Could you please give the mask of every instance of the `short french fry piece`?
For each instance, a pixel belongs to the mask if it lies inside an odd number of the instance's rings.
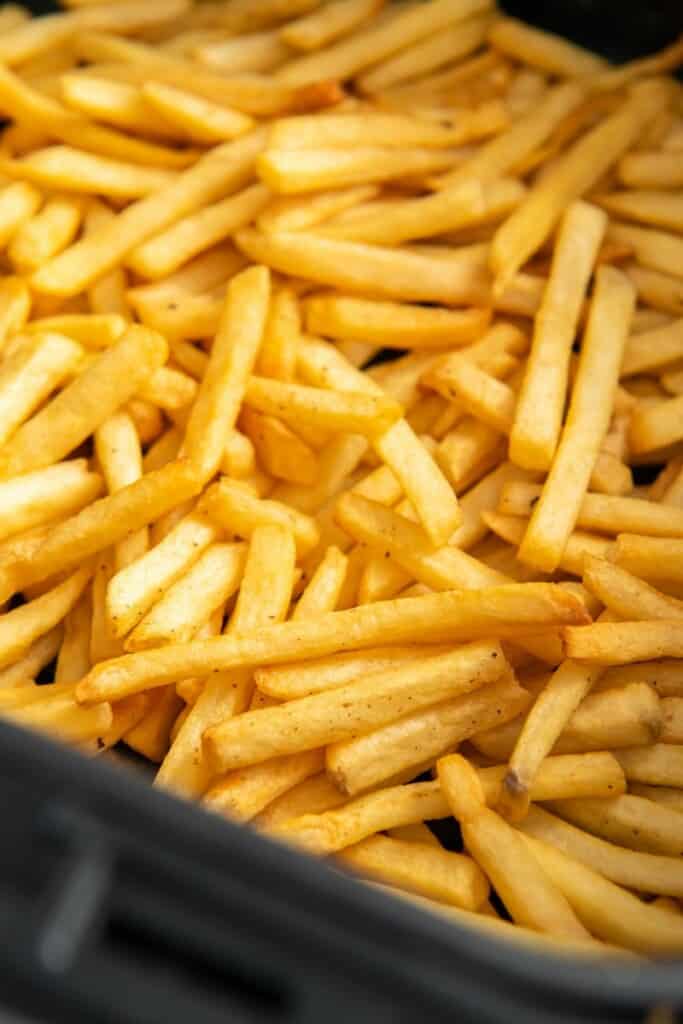
[[[191,141],[203,144],[229,141],[246,133],[255,125],[253,119],[246,114],[212,102],[164,83],[151,81],[144,84],[141,91],[144,100],[170,124],[179,128]]]
[[[421,843],[412,843],[381,836],[373,836],[343,851],[339,858],[343,864],[398,887],[442,902],[473,910],[478,908],[487,899],[489,886],[484,874],[471,858],[464,855],[436,849]]]
[[[522,560],[548,571],[554,570],[559,562],[568,537],[575,523],[582,498],[586,491],[600,444],[609,424],[624,346],[634,306],[635,298],[632,287],[622,273],[610,267],[600,267],[596,276],[596,288],[582,349],[578,373],[566,422],[555,458],[540,499],[535,508],[519,553]]]

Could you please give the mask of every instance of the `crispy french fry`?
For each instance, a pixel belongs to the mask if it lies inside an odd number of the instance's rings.
[[[322,751],[314,750],[297,754],[273,759],[240,771],[232,772],[216,783],[209,789],[203,800],[204,806],[213,811],[224,814],[236,821],[250,821],[273,801],[304,781],[319,774],[323,764]]]
[[[592,206],[576,201],[568,209],[561,222],[550,275],[536,319],[532,347],[515,412],[514,424],[510,436],[511,460],[524,469],[549,470],[559,440],[567,388],[571,349],[588,282],[605,229],[606,218]]]
[[[527,849],[517,833],[498,815],[486,807],[483,789],[474,769],[462,756],[455,754],[441,759],[437,764],[438,776],[442,791],[460,825],[465,846],[492,882],[513,919],[534,930],[555,935],[583,938],[588,935],[561,892],[554,887]]]
[[[335,689],[282,705],[248,713],[213,727],[205,736],[207,751],[214,765],[221,770],[230,770],[285,754],[294,753],[351,738],[361,732],[368,732],[409,712],[470,691],[496,679],[504,672],[506,665],[501,651],[495,646],[480,644],[418,663],[414,663]]]
[[[57,334],[40,334],[36,336],[21,340],[12,353],[6,357],[0,370],[0,439],[5,443],[16,433],[17,429],[76,368],[82,356],[82,349],[74,341]]]
[[[94,739],[108,731],[112,724],[112,713],[110,704],[98,704],[88,708],[84,708],[76,703],[73,696],[64,695],[35,702],[25,706],[11,709],[5,709],[3,713],[22,726],[46,731],[65,742],[77,743]]]
[[[677,558],[681,544],[679,539],[668,539],[626,533],[618,535],[614,555],[617,565],[636,576],[655,581],[678,580],[682,579]]]
[[[670,857],[638,853],[589,834],[562,820],[544,809],[534,806],[523,823],[519,826],[522,832],[545,842],[562,851],[611,881],[631,889],[679,897],[683,884],[680,861]]]
[[[240,425],[253,444],[258,461],[270,476],[295,485],[312,485],[317,477],[318,463],[316,452],[293,430],[279,419],[273,416],[263,415],[252,408],[244,408],[241,414]]]
[[[530,702],[530,695],[513,681],[504,680],[474,693],[412,715],[353,740],[328,747],[326,758],[327,771],[341,791],[354,796],[388,780],[403,776],[411,779],[436,759],[479,731],[499,722],[512,719]]]
[[[294,786],[268,804],[264,810],[252,820],[252,824],[268,831],[275,829],[283,823],[299,817],[304,814],[319,814],[343,804],[347,799],[334,785],[325,774],[317,774]]]
[[[270,275],[264,267],[255,267],[236,277],[230,285],[217,336],[212,349],[209,365],[202,381],[187,427],[184,445],[184,451],[197,468],[203,480],[208,481],[220,465],[227,433],[234,427],[242,397],[250,374],[254,366],[264,330],[270,291]],[[243,304],[248,304],[249,316],[245,317]]]
[[[659,592],[625,570],[606,560],[587,556],[584,565],[584,583],[599,599],[608,608],[620,618],[628,620],[647,619],[672,619],[683,618],[683,602]]]
[[[381,836],[373,836],[343,851],[340,857],[342,863],[399,888],[467,909],[477,909],[488,897],[488,883],[484,874],[472,859],[463,855],[433,848],[422,843],[412,843]]]
[[[633,93],[623,106],[573,145],[530,192],[517,209],[497,231],[492,242],[490,260],[500,290],[528,258],[541,246],[569,203],[585,194],[635,140],[642,129],[669,102],[669,88],[655,81],[634,87]]]
[[[683,945],[683,928],[676,917],[667,911],[645,905],[634,896],[582,864],[544,842],[525,836],[525,840],[543,870],[563,893],[592,933],[605,940],[648,954],[677,952]]]
[[[19,429],[5,446],[0,463],[0,474],[6,477],[41,468],[61,459],[86,439],[91,432],[134,394],[149,375],[164,362],[168,352],[166,342],[159,335],[137,326],[129,329],[114,346],[105,351],[75,380],[28,422]]]
[[[173,724],[182,708],[182,703],[176,694],[173,687],[168,687],[148,697],[149,705],[141,719],[123,737],[126,744],[153,763],[159,763],[163,758],[168,748]]]
[[[66,631],[59,625],[42,636],[31,645],[25,654],[11,665],[0,671],[0,690],[25,685],[39,674],[41,670],[53,660],[63,648],[63,638]]]
[[[355,392],[334,392],[252,376],[247,386],[245,397],[246,404],[262,413],[281,418],[294,427],[301,423],[334,431],[345,431],[370,435],[387,431],[401,416],[401,407],[389,398]]]
[[[126,650],[135,651],[160,646],[165,643],[188,642],[194,636],[201,625],[238,590],[243,574],[246,551],[244,545],[236,544],[215,543],[207,548],[195,563],[175,582],[167,590],[130,634],[125,643]]]
[[[682,845],[683,816],[674,810],[664,808],[648,799],[628,793],[609,798],[578,798],[550,802],[550,809],[562,818],[587,831],[629,849],[680,858]]]
[[[90,667],[90,643],[92,608],[91,596],[86,592],[66,615],[64,621],[64,637],[58,654],[54,677],[56,684],[75,684],[86,674]]]
[[[99,496],[103,489],[101,477],[97,473],[89,472],[86,460],[80,459],[60,463],[42,470],[0,483],[0,539],[6,538],[78,511]]]
[[[653,659],[670,657],[683,658],[683,630],[680,621],[660,620],[643,622],[597,623],[587,627],[563,629],[563,639],[567,655],[580,660],[605,665],[619,665]]]
[[[303,554],[311,550],[318,542],[319,532],[314,521],[309,517],[277,501],[261,500],[225,477],[208,491],[202,502],[203,507],[211,518],[222,527],[246,538],[250,538],[257,527],[265,525],[279,525],[292,530],[299,552]]]
[[[576,521],[581,501],[587,488],[600,443],[609,423],[624,346],[634,306],[635,296],[629,282],[621,272],[609,267],[600,267],[596,276],[596,288],[582,350],[578,373],[567,418],[553,465],[531,519],[519,552],[521,560],[548,571],[555,569],[559,562],[568,537]],[[600,400],[598,404],[596,390],[600,389]]]
[[[0,616],[0,665],[4,667],[21,657],[37,639],[47,633],[59,623],[75,604],[90,580],[92,573],[92,566],[86,566],[79,570],[75,574],[34,600]]]
[[[330,545],[304,591],[292,615],[294,621],[335,609],[345,581],[348,567],[348,558],[336,547]]]

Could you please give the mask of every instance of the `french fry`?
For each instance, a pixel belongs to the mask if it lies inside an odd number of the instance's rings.
[[[160,82],[151,81],[144,84],[141,91],[143,98],[164,120],[177,127],[192,141],[202,144],[229,141],[244,134],[254,127],[254,120],[245,114]]]
[[[627,266],[626,271],[636,288],[640,299],[649,306],[675,316],[683,316],[683,295],[679,278],[634,265]]]
[[[22,224],[14,235],[8,248],[8,256],[19,273],[28,273],[40,266],[43,262],[62,250],[72,241],[78,231],[81,222],[82,206],[79,200],[68,197],[55,197],[48,200],[39,212]]]
[[[118,412],[103,421],[95,432],[95,450],[110,494],[120,491],[142,477],[142,453],[137,432],[130,416],[123,412]],[[147,551],[149,539],[147,527],[143,527],[140,531],[131,534],[117,545],[115,558],[117,568],[122,569],[142,556]]]
[[[683,930],[676,916],[652,906],[646,906],[630,893],[546,843],[526,836],[525,841],[545,873],[564,894],[580,918],[598,938],[647,954],[670,954],[678,951],[683,945]]]
[[[583,938],[588,934],[579,922],[561,892],[554,887],[525,847],[518,835],[502,818],[486,807],[483,789],[474,769],[462,756],[455,754],[437,761],[438,778],[443,792],[460,826],[465,846],[492,882],[514,920],[535,930],[556,935]]]
[[[149,705],[143,716],[123,737],[126,744],[153,763],[159,763],[163,758],[168,748],[173,724],[182,707],[182,703],[175,693],[173,687],[168,687],[148,697]]]
[[[284,754],[295,753],[352,738],[360,732],[368,732],[408,713],[460,694],[466,693],[498,678],[506,668],[502,652],[495,646],[480,644],[418,663],[414,663],[342,687],[262,710],[251,712],[213,727],[204,737],[208,755],[218,770],[228,771]]]
[[[45,666],[52,662],[62,648],[63,644],[64,629],[59,625],[38,639],[30,646],[25,654],[11,665],[0,671],[0,690],[26,685],[29,681],[35,678]]]
[[[302,230],[328,220],[338,214],[375,198],[379,190],[378,185],[358,186],[318,193],[312,196],[277,197],[272,200],[257,218],[256,222],[259,229],[265,232],[274,231],[291,231]]]
[[[138,133],[154,137],[177,140],[185,137],[181,130],[161,120],[151,106],[144,98],[140,87],[80,70],[75,73],[67,73],[60,76],[59,87],[62,99],[69,107],[100,121]]]
[[[213,346],[209,365],[205,374],[187,426],[184,450],[190,460],[195,462],[204,482],[216,472],[222,458],[226,435],[234,425],[247,381],[255,362],[263,334],[270,290],[270,277],[266,268],[252,268],[235,278],[229,288],[217,336]],[[242,303],[249,303],[250,317],[244,316]]]
[[[526,819],[519,827],[523,833],[547,843],[563,852],[609,880],[627,888],[666,895],[679,896],[683,885],[680,861],[672,857],[634,852],[590,834],[562,820],[544,809],[534,806],[530,810]]]
[[[598,198],[597,202],[610,213],[622,218],[644,224],[679,231],[683,229],[683,205],[678,195],[661,190],[632,190],[612,193]]]
[[[552,74],[567,76],[581,76],[594,74],[603,70],[607,65],[605,60],[586,50],[557,36],[533,27],[515,18],[503,17],[496,20],[489,31],[489,39],[494,47],[517,60],[521,60]]]
[[[270,192],[261,185],[253,185],[243,191],[204,208],[181,219],[133,250],[127,258],[127,265],[138,274],[149,279],[158,279],[172,273],[188,261],[226,238],[239,228],[248,224],[268,202]]]
[[[92,609],[91,595],[85,593],[64,618],[64,637],[58,654],[55,672],[55,684],[75,684],[86,674],[90,667],[90,644]]]
[[[375,301],[336,294],[324,294],[307,299],[304,306],[306,325],[309,332],[333,339],[367,341],[378,345],[390,345],[395,348],[448,348],[467,345],[482,336],[490,321],[490,313],[487,309],[448,310]]]
[[[82,357],[82,348],[68,338],[52,333],[40,334],[21,340],[11,355],[7,355],[0,370],[0,440],[5,443],[16,434],[17,430],[48,397],[77,367]]]
[[[618,171],[620,179],[625,185],[636,188],[673,188],[680,187],[683,182],[683,174],[676,153],[641,150],[625,155],[619,165]]]
[[[666,657],[683,658],[683,631],[680,621],[661,620],[640,622],[600,623],[578,629],[570,627],[563,630],[563,642],[568,656],[580,660],[603,665],[620,665]]]
[[[265,809],[252,820],[252,824],[267,831],[274,830],[280,825],[304,814],[320,814],[344,803],[347,799],[334,785],[325,774],[321,773],[310,777],[291,788],[267,805]]]
[[[22,726],[46,731],[65,742],[76,743],[94,739],[108,731],[112,724],[112,712],[109,704],[99,704],[89,708],[84,708],[76,703],[73,696],[65,696],[37,702],[21,707],[4,710],[4,714]]]
[[[281,39],[290,47],[308,52],[321,49],[338,38],[349,34],[357,27],[381,10],[385,0],[334,0],[325,10],[313,12],[289,23],[278,32]]]
[[[22,334],[31,334],[45,332],[55,332],[73,339],[89,349],[107,348],[119,339],[126,329],[127,322],[124,317],[114,313],[106,314],[96,314],[66,314],[36,318],[22,328]]]
[[[489,8],[488,0],[460,0],[456,3],[446,3],[442,0],[433,0],[420,10],[410,9],[400,12],[388,22],[372,27],[359,37],[340,41],[319,53],[313,53],[290,62],[275,75],[278,79],[290,85],[304,85],[328,78],[342,79],[347,78],[427,36]]]
[[[677,660],[656,660],[648,662],[630,664],[608,668],[597,685],[596,690],[606,689],[626,685],[633,682],[644,682],[653,687],[660,697],[678,697],[683,695],[683,677],[681,673],[682,667]]]
[[[469,909],[477,909],[488,897],[488,883],[486,877],[473,860],[463,855],[433,848],[421,843],[412,843],[381,836],[373,836],[343,851],[340,857],[342,863],[395,886],[446,903]]]
[[[613,558],[619,566],[634,575],[650,580],[681,580],[681,575],[677,561],[678,550],[681,543],[678,539],[668,539],[631,534],[619,534]]]
[[[610,558],[614,544],[603,536],[577,530],[568,537],[562,557],[558,565],[558,569],[576,576],[582,576],[586,556],[602,558]],[[484,513],[483,518],[488,527],[500,537],[509,543],[517,545],[522,543],[527,527],[526,521],[516,517],[507,517],[492,513]]]
[[[568,209],[561,222],[551,270],[541,305],[536,317],[532,347],[516,408],[514,422],[510,437],[511,461],[526,469],[549,470],[559,440],[567,388],[571,349],[588,282],[605,229],[606,218],[592,206],[576,201]]]
[[[265,72],[273,70],[284,63],[293,53],[281,39],[277,29],[206,43],[195,48],[193,56],[201,63],[214,68],[233,73],[249,71],[258,72]]]
[[[580,197],[594,185],[633,142],[643,128],[668,102],[668,88],[656,82],[645,82],[635,87],[631,96],[622,107],[581,138],[565,153],[497,231],[492,242],[490,260],[499,290],[511,280],[512,276],[543,243],[570,202]]]
[[[645,268],[680,277],[680,261],[683,248],[683,244],[678,236],[669,232],[611,221],[606,234],[607,241],[630,246],[637,263]]]
[[[485,14],[479,17],[469,18],[462,24],[437,32],[410,46],[372,68],[357,79],[357,86],[364,93],[375,94],[404,85],[476,51],[484,41],[491,22],[490,16]]]
[[[125,643],[126,650],[137,651],[174,642],[189,642],[201,625],[238,590],[243,574],[246,551],[244,545],[216,543],[209,546],[185,574],[172,584],[130,634]]]
[[[216,148],[163,189],[128,207],[110,223],[75,243],[36,272],[34,282],[37,289],[48,294],[69,295],[76,294],[113,268],[135,248],[176,221],[230,191],[238,189],[248,179],[264,141],[263,135],[258,130],[243,138]]]
[[[628,620],[647,619],[670,619],[683,618],[683,603],[659,592],[625,570],[606,560],[587,556],[584,565],[584,583],[599,599],[604,605],[620,618]]]
[[[413,503],[426,532],[434,543],[444,543],[461,520],[455,494],[430,455],[404,420],[400,420],[385,432],[372,438],[373,446],[382,459],[390,466],[402,484],[406,495]],[[381,389],[353,367],[329,345],[310,341],[300,346],[299,367],[305,377],[324,387],[359,389],[369,394],[382,394]]]
[[[336,547],[330,545],[300,598],[292,615],[294,621],[335,609],[346,577],[348,565],[348,558]]]
[[[208,680],[179,731],[159,771],[155,784],[189,795],[201,796],[205,792],[213,773],[203,751],[202,738],[208,727],[245,711],[253,690],[252,671],[246,665],[234,671],[219,673]],[[291,600],[295,559],[295,551],[291,532],[279,526],[261,526],[255,530],[251,540],[238,600],[228,627],[228,634],[245,633],[263,623],[284,620]]]
[[[131,327],[116,344],[104,352],[75,380],[28,422],[19,429],[5,446],[0,468],[0,473],[6,477],[48,466],[62,458],[80,444],[98,425],[135,394],[144,380],[163,363],[167,355],[167,345],[162,337],[141,327]]]
[[[341,791],[351,796],[370,789],[383,782],[401,776],[414,777],[427,765],[479,731],[499,722],[513,719],[530,701],[530,695],[514,682],[506,679],[478,691],[406,717],[356,739],[329,746],[326,756],[327,771]]]
[[[50,631],[59,623],[75,604],[92,576],[92,567],[86,566],[64,581],[34,600],[0,616],[0,666],[5,667],[22,656],[37,639]]]
[[[583,798],[552,801],[549,807],[560,817],[585,830],[613,842],[617,845],[638,851],[680,858],[683,823],[683,816],[673,810],[667,809],[645,798],[628,793],[609,798]]]
[[[343,431],[371,435],[387,431],[401,417],[401,407],[388,398],[355,392],[334,392],[252,376],[247,386],[245,397],[246,404],[262,413],[279,417],[295,428],[301,423],[326,430]]]
[[[291,289],[281,288],[273,292],[266,325],[257,363],[258,369],[264,376],[287,381],[293,379],[295,375],[299,336],[301,332],[301,319],[298,299]]]
[[[241,771],[230,773],[211,787],[202,801],[208,809],[225,815],[233,820],[245,822],[251,820],[273,801],[304,781],[319,774],[323,764],[322,752],[315,750],[270,760]]]
[[[583,345],[578,374],[566,422],[553,465],[519,551],[521,559],[547,571],[555,569],[559,562],[568,537],[575,523],[582,498],[587,488],[601,439],[606,432],[613,405],[618,373],[635,299],[631,285],[621,272],[609,267],[600,267],[596,276],[596,288]],[[600,388],[600,404],[596,404],[595,388]]]
[[[635,782],[630,782],[629,787],[629,791],[635,795],[647,798],[680,813],[683,812],[683,795],[680,790],[670,787],[651,785]]]
[[[655,451],[680,440],[683,435],[680,424],[680,414],[683,407],[683,395],[646,405],[636,410],[631,421],[629,440],[632,452],[636,455]]]
[[[302,438],[278,418],[258,413],[252,408],[245,408],[241,414],[240,425],[253,444],[259,462],[270,476],[297,485],[309,485],[316,481],[318,462],[316,453]]]
[[[89,472],[86,460],[79,459],[57,464],[46,469],[12,479],[0,484],[0,539],[4,539],[78,511],[99,496],[102,491],[102,478],[96,473]]]
[[[203,507],[211,518],[224,528],[246,538],[250,538],[257,527],[267,525],[279,525],[292,530],[299,552],[304,555],[318,543],[319,533],[314,521],[309,517],[277,501],[267,500],[260,500],[225,477],[208,491],[203,501]]]

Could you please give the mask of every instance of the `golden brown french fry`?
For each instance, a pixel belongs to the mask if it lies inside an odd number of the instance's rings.
[[[102,478],[96,473],[89,472],[86,460],[79,459],[57,464],[39,471],[12,479],[0,484],[0,538],[4,539],[35,527],[78,511],[100,495],[102,491]]]
[[[248,187],[241,192],[204,207],[184,217],[132,250],[126,260],[127,265],[139,275],[152,280],[162,278],[173,272],[193,258],[229,237],[234,231],[249,224],[268,202],[270,194],[264,186],[256,184]]]
[[[230,284],[216,339],[213,345],[210,360],[187,426],[183,450],[205,482],[213,476],[221,462],[226,436],[234,426],[247,382],[256,360],[265,325],[270,291],[270,276],[266,268],[254,267],[237,276]]]
[[[373,836],[345,850],[339,855],[342,863],[395,886],[442,902],[470,909],[477,909],[487,898],[489,889],[486,877],[472,859],[464,855],[436,849],[425,844],[406,842],[383,836]]]
[[[665,808],[646,798],[628,793],[609,798],[575,798],[550,802],[550,809],[562,818],[587,831],[629,849],[680,858],[682,846],[683,818],[677,811]]]
[[[210,782],[212,771],[203,751],[202,737],[207,728],[234,715],[240,715],[247,707],[253,690],[252,671],[246,665],[235,671],[218,673],[208,680],[179,731],[157,777],[157,784],[188,795],[202,796]],[[238,600],[227,630],[232,634],[252,631],[260,624],[284,619],[290,606],[295,564],[295,546],[290,531],[279,526],[268,525],[256,528],[251,540]]]
[[[357,79],[357,86],[364,93],[374,94],[403,85],[468,55],[477,50],[484,42],[491,23],[490,15],[485,14],[479,17],[469,18],[463,23],[432,34],[376,65]]]
[[[315,450],[288,426],[279,419],[273,416],[262,415],[251,408],[243,408],[240,418],[240,425],[253,445],[258,462],[270,476],[291,485],[308,486],[315,482],[318,470],[318,459]]]
[[[231,770],[284,754],[295,753],[352,738],[360,732],[368,732],[409,712],[470,691],[496,679],[505,671],[506,663],[498,645],[477,644],[418,663],[413,663],[342,687],[262,710],[250,712],[211,728],[205,736],[205,746],[213,764],[220,770]]]
[[[435,543],[444,543],[460,522],[460,514],[455,494],[424,445],[417,438],[405,420],[400,420],[385,432],[372,438],[373,446],[380,458],[389,465],[402,484],[406,495],[411,501],[430,539]],[[309,340],[301,343],[299,353],[299,369],[303,376],[322,387],[359,390],[372,395],[382,395],[382,389],[354,367],[331,347],[325,343]]]
[[[605,665],[618,665],[664,657],[683,658],[683,628],[680,621],[661,620],[643,622],[597,623],[587,627],[563,629],[563,640],[567,656],[580,660]]]
[[[678,441],[683,437],[681,426],[681,411],[683,407],[683,395],[677,397],[642,406],[636,410],[632,418],[629,435],[629,442],[634,455],[652,452]]]
[[[294,786],[267,805],[265,809],[251,821],[253,825],[268,831],[277,828],[280,824],[305,814],[319,814],[343,804],[347,799],[334,785],[325,774],[317,774]]]
[[[159,763],[163,758],[169,746],[170,736],[175,720],[182,709],[182,702],[177,696],[173,687],[168,687],[148,696],[149,705],[143,717],[124,735],[124,743],[153,763]]]
[[[636,576],[655,581],[675,581],[682,579],[678,561],[679,550],[683,546],[678,538],[668,539],[623,533],[618,535],[613,558],[619,566]]]
[[[370,435],[387,431],[401,417],[401,407],[387,397],[350,391],[329,391],[252,376],[246,388],[245,401],[248,406],[268,415],[276,416],[296,428],[300,423],[333,431],[345,431]]]
[[[642,129],[670,101],[669,87],[653,80],[636,86],[623,106],[574,143],[531,191],[514,212],[497,231],[491,245],[490,263],[499,289],[509,282],[512,276],[543,243],[570,202],[586,193],[635,140]]]
[[[336,547],[330,546],[307,585],[292,614],[292,620],[299,620],[329,611],[333,611],[336,607],[346,578],[348,563],[348,558]]]
[[[7,666],[21,657],[36,640],[51,630],[60,622],[76,603],[90,580],[92,573],[92,567],[88,565],[78,570],[75,574],[34,600],[0,616],[0,665]]]
[[[290,62],[275,75],[278,79],[291,85],[303,85],[329,78],[345,79],[431,34],[489,8],[489,0],[459,0],[455,3],[447,3],[442,0],[433,0],[418,10],[412,9],[401,11],[389,21],[371,28],[360,36],[340,41],[319,53],[313,53]]]
[[[20,686],[24,686],[31,680],[35,678],[46,665],[53,661],[63,647],[63,638],[65,631],[60,624],[38,639],[30,646],[25,654],[11,665],[0,671],[0,690]]]
[[[679,951],[683,946],[683,925],[676,916],[667,911],[643,904],[638,898],[547,843],[525,836],[525,841],[545,873],[564,894],[580,918],[598,938],[647,954],[669,954]]]
[[[571,349],[588,282],[605,229],[606,219],[595,207],[579,201],[570,205],[560,224],[550,275],[536,319],[532,346],[516,408],[514,423],[510,436],[511,461],[525,469],[549,470],[559,440],[567,388]]]
[[[215,522],[227,530],[249,539],[257,527],[267,525],[279,525],[292,530],[299,551],[302,555],[308,552],[318,543],[319,532],[314,520],[310,517],[278,501],[260,499],[229,479],[224,477],[208,491],[202,501],[202,507]]]
[[[39,269],[33,279],[37,290],[50,294],[74,295],[114,267],[136,247],[174,222],[244,184],[251,174],[257,156],[264,144],[264,136],[259,130],[231,143],[227,143],[210,151],[193,166],[164,188],[127,208],[112,221],[73,245]]]
[[[456,754],[440,759],[436,766],[442,791],[460,825],[465,846],[492,882],[513,919],[534,930],[555,935],[584,938],[588,935],[562,894],[548,879],[513,828],[493,811],[486,807],[483,789],[474,768],[460,755]]]
[[[118,340],[126,330],[127,322],[124,317],[114,313],[98,314],[65,314],[38,318],[23,326],[22,333],[29,334],[47,332],[55,332],[76,340],[87,348],[106,348]]]
[[[323,11],[316,10],[296,20],[287,23],[279,32],[280,38],[289,46],[297,50],[310,51],[318,50],[340,37],[351,34],[353,30],[378,12],[384,4],[384,0],[333,0]]]
[[[626,185],[637,188],[675,188],[683,184],[683,174],[676,153],[641,150],[626,155],[621,161],[618,168],[620,180]]]
[[[5,446],[0,461],[0,473],[6,477],[48,466],[64,457],[90,435],[95,428],[137,392],[145,379],[165,361],[168,349],[163,337],[138,326],[130,328],[110,349],[106,350],[76,379],[29,421],[19,429]]]
[[[532,836],[557,848],[611,881],[631,889],[667,895],[679,896],[683,885],[683,880],[680,861],[670,857],[638,853],[589,834],[562,820],[544,809],[534,806],[525,820],[519,827],[524,834]]]
[[[530,695],[513,681],[504,680],[473,693],[407,717],[357,739],[329,746],[326,756],[327,771],[342,792],[352,795],[368,790],[387,780],[399,777],[413,778],[438,758],[482,729],[513,718],[530,703]]]
[[[174,642],[187,642],[193,638],[201,625],[238,590],[243,574],[246,550],[243,544],[216,543],[209,546],[187,572],[171,585],[130,634],[125,643],[126,650],[135,651]]]
[[[110,704],[98,704],[88,708],[84,708],[76,703],[73,696],[65,695],[35,702],[25,706],[3,710],[3,714],[22,726],[42,730],[65,742],[76,743],[94,739],[108,730],[112,724],[112,713]]]
[[[672,619],[683,618],[683,602],[661,593],[620,567],[607,560],[586,556],[583,577],[585,585],[599,598],[602,603],[621,619],[631,620],[644,619]]]
[[[540,499],[536,505],[519,553],[521,560],[548,571],[556,569],[577,517],[581,501],[588,485],[601,440],[609,424],[623,351],[635,302],[634,290],[622,273],[611,267],[603,266],[597,270],[596,287],[583,344],[578,373],[566,422],[555,458]]]

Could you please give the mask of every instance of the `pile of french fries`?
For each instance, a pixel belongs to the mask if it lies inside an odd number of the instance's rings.
[[[97,755],[122,743],[158,766],[156,784],[336,863],[456,920],[536,946],[593,955],[682,953],[683,949],[683,91],[673,78],[683,44],[621,67],[496,12],[492,1],[317,0],[69,0],[67,11],[37,20],[16,4],[0,8],[0,246],[0,714]],[[460,823],[462,849],[446,849],[426,823],[447,819]]]

